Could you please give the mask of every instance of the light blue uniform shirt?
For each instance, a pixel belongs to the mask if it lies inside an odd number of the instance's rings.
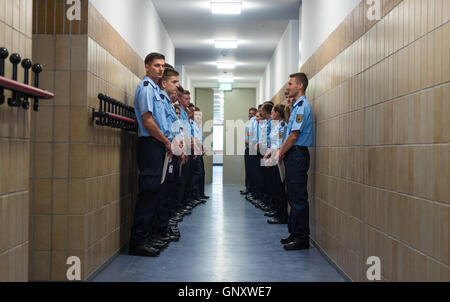
[[[193,137],[198,140],[202,142],[203,144],[203,135],[202,130],[197,124],[195,121],[191,121],[191,126],[193,130]]]
[[[191,142],[192,131],[188,116],[181,106],[180,107],[180,116],[181,128],[182,128],[186,131],[187,139]]]
[[[160,95],[162,91],[159,88],[150,78],[146,76],[141,82],[138,86],[135,94],[135,98],[134,102],[135,112],[138,123],[138,135],[141,137],[147,137],[151,136],[143,125],[142,118],[143,115],[151,111],[153,119],[163,134],[167,136],[166,134],[170,133],[170,126],[167,121],[166,114],[166,105],[164,101]]]
[[[255,145],[257,142],[257,132],[258,124],[256,118],[257,117],[252,117],[250,120],[248,127],[249,135],[249,145]]]
[[[287,136],[289,136],[291,132],[296,131],[300,131],[299,136],[294,146],[298,146],[311,147],[313,144],[313,126],[314,122],[313,118],[312,109],[310,104],[306,98],[306,96],[302,96],[299,100],[298,99],[293,107],[289,122]]]
[[[268,135],[267,137],[268,131],[268,120],[263,120],[265,121],[260,121],[260,123],[258,123],[259,127],[258,143],[261,143],[261,148],[267,148],[268,142]]]
[[[274,150],[280,149],[286,138],[287,128],[287,123],[284,121],[279,120],[281,121],[272,121],[272,128],[270,136],[270,141],[271,145],[269,149]]]
[[[180,126],[177,122],[178,120],[178,116],[177,116],[175,111],[166,92],[161,90],[160,93],[160,97],[164,103],[165,107],[165,115],[163,119],[165,119],[165,120],[164,124],[168,124],[168,128],[163,130],[165,131],[163,133],[171,142],[175,136],[179,134],[180,130]]]

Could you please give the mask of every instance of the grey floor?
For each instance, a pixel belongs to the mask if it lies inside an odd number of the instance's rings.
[[[192,215],[186,216],[180,224],[181,240],[173,243],[156,258],[137,257],[124,254],[119,256],[95,278],[94,282],[248,282],[340,282],[345,281],[315,248],[305,251],[285,251],[278,240],[287,235],[287,225],[269,225],[261,210],[255,208],[239,194],[240,186],[221,184],[221,168],[214,167],[214,183],[207,187],[207,195],[211,196],[210,201],[195,208]]]

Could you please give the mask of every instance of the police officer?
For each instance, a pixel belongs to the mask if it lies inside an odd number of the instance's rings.
[[[191,174],[192,150],[193,145],[192,136],[192,131],[191,126],[188,115],[190,102],[191,101],[190,94],[189,90],[183,90],[179,99],[180,109],[180,120],[184,135],[185,139],[184,146],[184,153],[186,156],[186,163],[182,166],[182,170],[178,195],[178,214],[181,216],[188,215],[192,214],[192,205],[189,205],[191,192],[191,188],[189,186]]]
[[[136,116],[138,123],[138,134],[139,138],[138,145],[139,187],[139,193],[135,207],[134,219],[131,233],[129,254],[133,255],[150,256],[150,257],[159,255],[159,250],[165,245],[159,241],[159,234],[155,234],[159,207],[164,197],[161,182],[164,160],[166,152],[171,153],[171,141],[163,134],[167,131],[171,131],[165,121],[165,104],[161,101],[160,96],[161,91],[156,83],[162,78],[164,72],[165,56],[158,53],[151,53],[145,59],[146,76],[138,86],[136,91],[134,104]]]
[[[160,228],[161,240],[168,241],[179,241],[180,233],[176,223],[173,223],[169,228],[169,219],[175,216],[177,198],[176,193],[176,170],[182,153],[176,151],[179,149],[181,128],[174,107],[171,103],[169,96],[177,93],[179,82],[179,73],[167,64],[162,78],[159,82],[159,87],[162,90],[160,96],[166,107],[166,118],[170,131],[165,132],[164,134],[172,143],[172,149],[175,156],[171,157],[168,161],[164,185],[165,197],[162,204],[160,214]]]
[[[245,189],[240,191],[241,196],[242,195],[246,195],[250,193],[250,176],[249,167],[250,165],[249,160],[250,162],[249,155],[249,137],[250,139],[249,132],[249,127],[251,122],[254,118],[256,114],[257,110],[256,108],[250,108],[249,111],[249,126],[246,127],[245,132],[245,153],[244,157],[245,169]]]
[[[287,191],[288,198],[291,208],[288,220],[288,229],[290,236],[281,240],[286,250],[300,250],[309,248],[309,210],[307,186],[308,174],[310,163],[310,156],[308,148],[313,145],[313,115],[311,106],[305,95],[308,84],[308,77],[303,73],[291,74],[286,90],[296,99],[289,121],[287,133],[288,137],[280,149],[280,160],[285,160]]]
[[[251,192],[244,198],[246,199],[256,206],[260,204],[263,197],[262,188],[262,182],[260,160],[259,149],[258,145],[260,141],[260,122],[262,118],[260,110],[262,104],[258,106],[258,110],[254,118],[250,119],[249,130],[249,172],[250,186]]]

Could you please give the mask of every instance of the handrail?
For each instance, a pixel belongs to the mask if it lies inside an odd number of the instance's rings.
[[[104,94],[100,93],[98,96],[99,101],[99,110],[97,111],[93,108],[92,120],[97,119],[95,123],[100,126],[107,126],[113,128],[118,128],[123,129],[128,131],[132,131],[136,132],[138,127],[136,118],[134,108],[116,100]]]
[[[7,104],[11,107],[21,107],[27,111],[31,105],[27,98],[34,98],[34,103],[33,107],[34,111],[38,111],[39,107],[39,99],[50,99],[54,98],[54,94],[38,88],[39,86],[39,75],[43,70],[42,65],[38,64],[33,65],[31,59],[21,59],[20,55],[16,53],[12,53],[10,57],[7,48],[0,47],[0,105],[5,103],[4,89],[12,91],[12,97],[8,99]],[[9,61],[13,64],[12,75],[12,80],[5,78],[5,60],[9,57]],[[17,75],[17,68],[20,62],[24,72],[24,83],[18,82]],[[29,71],[31,68],[35,76],[34,81],[34,87],[29,84]]]

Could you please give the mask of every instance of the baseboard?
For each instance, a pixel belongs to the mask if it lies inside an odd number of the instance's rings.
[[[347,282],[353,282],[349,276],[331,259],[328,255],[320,246],[317,242],[310,238],[310,242],[311,241],[313,245],[327,261],[341,276]]]
[[[128,244],[128,243],[125,245],[113,254],[105,263],[100,266],[86,278],[85,282],[91,282],[105,269],[125,250]]]

